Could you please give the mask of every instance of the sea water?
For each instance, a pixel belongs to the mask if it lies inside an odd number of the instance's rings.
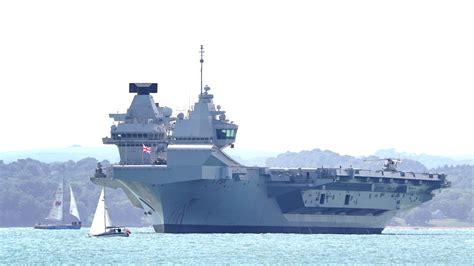
[[[132,232],[131,237],[99,238],[88,237],[88,228],[77,230],[36,230],[32,228],[0,228],[0,264],[263,264],[404,264],[408,263],[433,264],[474,264],[474,231],[470,229],[418,229],[385,229],[382,235],[343,235],[321,234],[306,235],[292,234],[158,234],[153,232],[152,228],[131,228]]]

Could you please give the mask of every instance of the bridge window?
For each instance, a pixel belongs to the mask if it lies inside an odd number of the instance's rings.
[[[232,129],[217,129],[216,131],[217,139],[235,139],[236,134],[236,130]]]
[[[344,202],[345,205],[349,205],[350,197],[350,195],[346,195],[345,198],[345,204]]]
[[[323,204],[324,204],[325,200],[325,194],[321,194],[320,198],[320,202],[318,203]]]

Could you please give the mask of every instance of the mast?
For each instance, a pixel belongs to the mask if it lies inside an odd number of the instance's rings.
[[[61,224],[64,224],[64,198],[63,199],[61,205],[61,211],[62,215],[61,220]],[[62,178],[62,188],[63,198],[64,196],[64,175]]]
[[[103,206],[104,204],[104,231],[107,231],[107,223],[106,219],[107,215],[107,209],[105,203],[105,185],[103,188],[103,197],[102,199],[104,202]]]
[[[200,47],[200,51],[199,53],[201,54],[200,65],[201,63],[200,75],[201,73],[200,86],[201,90],[200,91],[202,95],[203,91],[203,61],[204,63],[203,56],[204,53],[203,46],[202,44]]]

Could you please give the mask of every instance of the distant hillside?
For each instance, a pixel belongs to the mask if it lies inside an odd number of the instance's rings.
[[[446,157],[440,156],[436,156],[424,154],[416,154],[403,152],[399,152],[394,149],[385,149],[379,150],[374,155],[382,158],[386,157],[393,158],[409,159],[421,162],[424,165],[429,168],[434,168],[439,167],[461,165],[474,165],[474,159],[458,160]]]
[[[2,160],[6,163],[17,161],[19,159],[24,159],[29,158],[47,163],[54,162],[60,162],[69,160],[78,161],[84,158],[91,157],[95,158],[98,160],[107,160],[114,163],[119,161],[119,156],[117,148],[115,146],[107,145],[103,145],[99,147],[84,147],[77,145],[63,148],[45,149],[18,151],[12,151],[0,152],[0,160]]]
[[[102,145],[98,147],[84,147],[77,145],[63,148],[45,149],[18,151],[0,151],[0,159],[6,163],[13,162],[19,159],[29,158],[48,163],[53,162],[59,162],[67,160],[71,160],[78,161],[87,157],[92,157],[98,160],[107,160],[114,163],[119,161],[119,156],[117,148],[112,145]],[[474,165],[474,159],[468,160],[456,160],[452,158],[422,154],[415,154],[395,151],[395,149],[384,149],[376,152],[375,156],[382,158],[386,157],[406,159],[419,162],[428,168],[432,168],[441,167],[447,165]],[[224,151],[241,163],[248,166],[265,166],[267,158],[275,157],[279,154],[275,152],[252,150],[237,149],[227,149]],[[374,165],[372,164],[358,164],[354,163],[354,168],[357,165]],[[333,167],[340,166],[337,162]],[[301,153],[307,153],[312,151],[304,151]],[[352,162],[350,158],[348,165]],[[356,157],[348,156],[352,158]]]
[[[270,167],[310,167],[314,168],[321,167],[341,167],[346,168],[351,166],[355,168],[378,170],[382,169],[384,161],[364,161],[364,159],[374,159],[371,157],[363,158],[359,158],[347,155],[343,155],[327,150],[323,151],[319,149],[315,149],[310,151],[302,151],[297,153],[293,152],[287,152],[272,158],[267,158],[266,165]],[[410,160],[404,160],[402,164],[399,167],[400,170],[407,171],[423,172],[428,169],[422,164],[416,161]]]
[[[64,161],[69,160],[78,161],[84,158],[90,157],[95,158],[98,160],[106,160],[114,163],[119,162],[119,153],[117,147],[112,145],[104,145],[97,147],[84,147],[77,145],[63,148],[45,149],[18,151],[12,151],[0,152],[0,160],[2,160],[6,163],[14,162],[20,159],[30,158],[36,160],[47,163]],[[271,156],[275,156],[279,153],[271,152],[250,150],[238,149],[227,149],[224,151],[230,155],[242,164],[252,166],[258,165],[259,166],[264,166],[267,158]]]
[[[263,151],[253,150],[239,149],[241,148],[229,149],[229,148],[224,150],[224,152],[240,163],[246,166],[259,166],[264,167],[266,163],[267,158],[275,156],[279,155],[278,154],[277,152]]]

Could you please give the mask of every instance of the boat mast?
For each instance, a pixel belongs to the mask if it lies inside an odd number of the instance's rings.
[[[61,204],[61,214],[62,212],[61,219],[61,224],[64,224],[64,175],[62,178],[62,191],[63,197],[62,201],[63,201]]]
[[[107,209],[105,205],[105,185],[103,188],[103,196],[102,200],[104,201],[103,206],[104,204],[104,231],[107,231],[107,220],[106,222],[107,212],[106,214]]]
[[[201,67],[200,71],[201,77],[200,87],[201,89],[201,95],[203,92],[203,61],[204,63],[203,56],[204,52],[203,47],[203,45],[201,45],[200,50],[201,57],[200,61]]]

